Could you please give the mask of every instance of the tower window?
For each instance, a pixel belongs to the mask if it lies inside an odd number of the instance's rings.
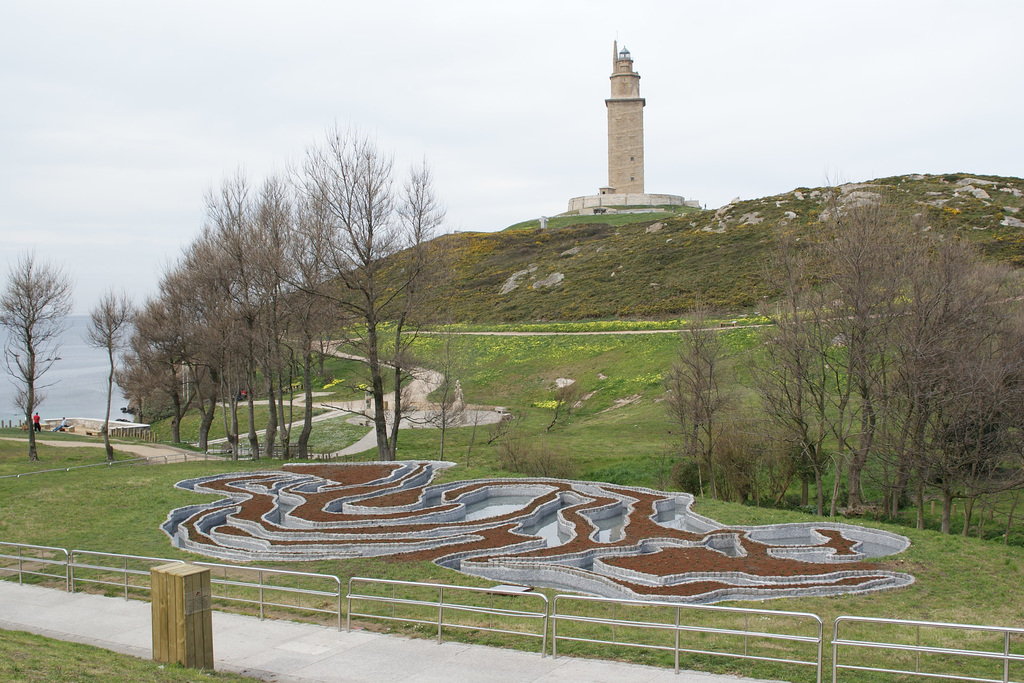
[[[635,180],[635,178],[631,176],[630,180],[631,182]]]
[[[632,162],[635,160],[633,156],[631,156],[630,159],[631,163]]]

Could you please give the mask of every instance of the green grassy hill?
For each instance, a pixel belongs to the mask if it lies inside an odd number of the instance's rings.
[[[820,233],[822,213],[833,200],[841,206],[886,200],[896,206],[917,229],[958,235],[976,242],[988,257],[1024,266],[1024,179],[963,174],[899,176],[829,188],[801,188],[775,196],[735,202],[717,210],[554,217],[545,231],[533,220],[497,233],[461,233],[441,238],[453,259],[454,277],[441,288],[452,302],[452,318],[462,321],[491,322],[675,317],[690,308],[698,297],[716,308],[737,312],[751,309],[774,294],[763,281],[765,257],[778,229],[795,231],[811,238]]]

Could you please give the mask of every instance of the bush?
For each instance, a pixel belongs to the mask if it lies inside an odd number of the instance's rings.
[[[544,441],[531,442],[527,440],[519,429],[511,429],[498,442],[499,462],[504,470],[532,477],[544,477],[570,479],[576,477],[577,469],[574,459],[562,449],[552,447]]]
[[[675,485],[682,491],[697,496],[701,496],[701,481],[699,467],[696,461],[690,459],[686,459],[679,462],[673,467],[672,474],[672,479]]]

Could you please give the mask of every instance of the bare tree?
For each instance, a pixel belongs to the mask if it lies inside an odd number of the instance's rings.
[[[813,472],[816,488],[816,512],[820,515],[824,514],[824,495],[823,478],[830,459],[826,444],[833,427],[834,418],[829,393],[835,379],[829,364],[829,353],[836,351],[825,318],[824,301],[820,293],[811,287],[807,277],[809,270],[805,253],[801,252],[794,240],[781,236],[768,270],[769,280],[785,294],[772,315],[775,325],[763,328],[764,361],[753,368],[754,382],[767,418],[779,429],[779,437],[790,447],[782,449],[798,458],[797,471]],[[802,502],[806,504],[808,474],[804,476]]]
[[[108,291],[101,299],[97,306],[92,310],[86,340],[92,346],[103,349],[107,352],[109,365],[106,408],[104,422],[102,430],[107,461],[114,461],[114,453],[109,438],[110,407],[116,367],[115,355],[123,349],[134,312],[132,303],[126,294]]]
[[[553,399],[542,404],[537,404],[552,408],[552,421],[546,426],[545,431],[550,432],[555,426],[563,415],[570,415],[575,404],[580,400],[581,389],[578,383],[574,379],[567,382],[562,382],[556,386]]]
[[[393,163],[391,157],[380,152],[373,141],[356,131],[343,132],[337,128],[328,132],[326,144],[308,149],[300,180],[305,203],[317,216],[303,225],[325,230],[328,237],[316,241],[325,249],[321,259],[335,287],[320,289],[358,322],[358,332],[348,342],[365,361],[369,371],[378,458],[384,461],[396,458],[398,426],[401,421],[402,382],[408,377],[409,366],[404,356],[408,341],[403,335],[412,310],[411,305],[423,292],[418,286],[429,260],[421,249],[433,223],[440,219],[429,173],[412,174],[409,192],[397,200],[393,186]],[[388,434],[388,412],[385,405],[385,368],[394,370],[393,432]],[[390,327],[393,334],[391,348],[381,339]]]
[[[223,270],[221,282],[226,298],[233,304],[231,310],[240,327],[240,340],[244,353],[236,361],[238,386],[230,388],[245,400],[248,420],[248,438],[251,457],[257,461],[260,456],[260,446],[255,423],[255,389],[262,301],[250,260],[259,239],[253,225],[255,209],[249,177],[240,169],[233,175],[225,179],[217,191],[210,191],[207,196],[207,227],[212,233],[219,256],[219,264]],[[232,404],[232,431],[237,432],[237,399]]]
[[[675,362],[668,372],[665,383],[668,394],[665,402],[668,412],[681,429],[684,455],[698,462],[701,492],[703,496],[706,482],[711,498],[718,498],[714,458],[716,445],[724,427],[723,414],[729,406],[731,398],[724,387],[725,348],[719,333],[706,327],[709,311],[705,306],[698,304],[692,314],[691,322],[683,333]]]
[[[441,380],[440,386],[434,392],[436,401],[427,416],[427,422],[440,430],[439,460],[444,460],[447,429],[462,424],[465,417],[466,406],[460,381],[457,377],[464,366],[463,358],[457,336],[453,333],[451,325],[447,325],[440,331],[441,349],[435,357],[434,367]]]
[[[59,267],[37,262],[34,252],[21,255],[10,268],[7,285],[0,297],[0,324],[8,331],[9,345],[4,352],[4,363],[17,388],[16,404],[25,411],[25,421],[29,426],[29,461],[38,461],[34,429],[31,429],[33,413],[44,399],[39,381],[58,359],[59,337],[66,329],[66,318],[72,309],[72,285],[70,279]]]

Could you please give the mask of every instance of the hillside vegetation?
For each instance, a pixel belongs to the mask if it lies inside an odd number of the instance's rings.
[[[598,216],[555,216],[544,231],[535,222],[521,223],[499,233],[461,233],[441,238],[453,260],[453,277],[440,289],[451,302],[451,319],[467,322],[491,322],[674,317],[691,308],[697,298],[717,309],[746,311],[778,295],[764,283],[765,258],[778,231],[788,231],[812,240],[821,237],[822,216],[832,205],[839,208],[887,201],[918,229],[972,240],[988,258],[1024,266],[1024,179],[964,174],[898,176],[831,188],[799,188],[785,194],[731,203],[717,210]]]

